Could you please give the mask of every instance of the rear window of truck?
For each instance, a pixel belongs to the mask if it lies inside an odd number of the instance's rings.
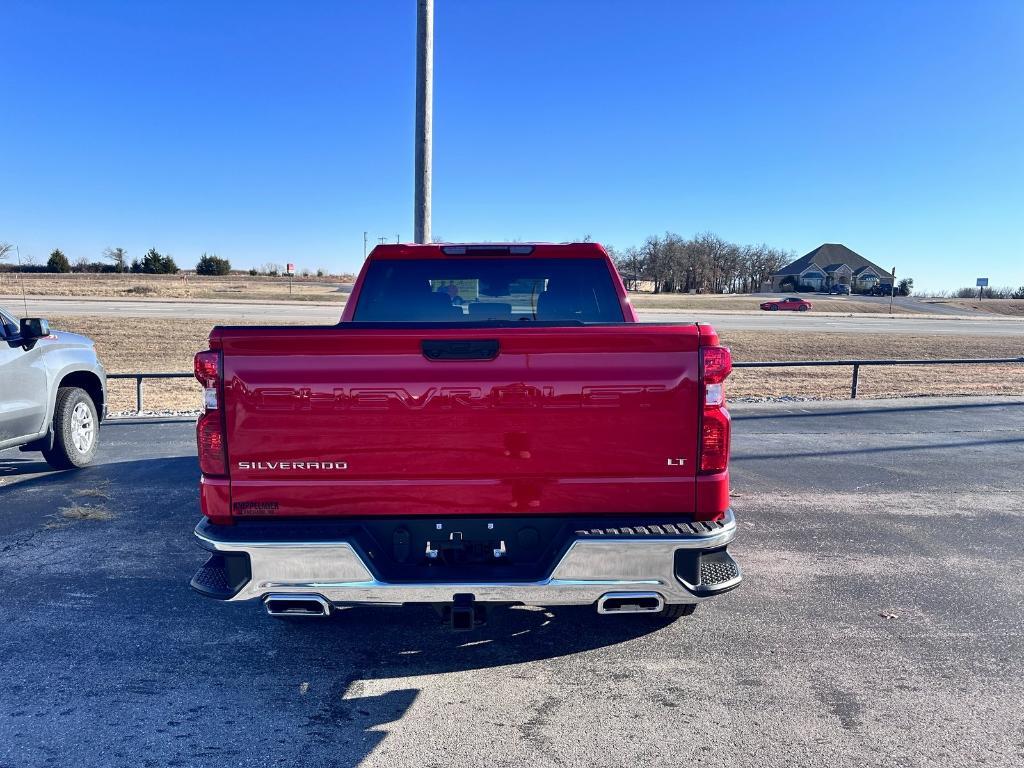
[[[371,263],[365,275],[353,319],[359,321],[398,322],[434,322],[543,321],[623,322],[624,318],[608,267],[602,259],[514,258],[505,259],[452,258],[448,259],[384,259]]]

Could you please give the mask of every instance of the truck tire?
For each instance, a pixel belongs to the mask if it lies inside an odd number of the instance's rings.
[[[693,614],[697,606],[696,604],[670,604],[665,606],[659,614],[657,614],[660,618],[672,621],[685,616]]]
[[[85,390],[75,387],[59,387],[56,398],[52,426],[52,447],[44,448],[42,452],[46,461],[55,469],[69,469],[87,466],[93,461],[97,450],[99,429],[99,422],[95,406],[91,398]]]

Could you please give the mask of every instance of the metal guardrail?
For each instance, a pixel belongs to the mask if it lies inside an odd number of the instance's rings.
[[[144,410],[143,379],[174,379],[181,378],[194,380],[194,372],[168,372],[166,373],[107,373],[107,379],[134,379],[136,382],[136,413],[140,413]]]
[[[1024,357],[1010,358],[954,359],[898,360],[882,360],[860,359],[813,361],[735,361],[732,368],[824,367],[852,366],[851,399],[857,399],[859,369],[863,366],[938,365],[983,364],[1024,364]],[[136,381],[136,413],[141,413],[144,407],[143,380],[148,379],[192,379],[195,375],[191,372],[160,372],[156,373],[109,373],[107,379],[131,379]]]
[[[799,367],[823,367],[852,366],[851,399],[857,399],[859,372],[860,366],[934,365],[983,364],[1001,364],[1024,363],[1024,356],[1016,358],[953,359],[899,360],[874,360],[862,359],[815,361],[767,361],[733,362],[733,368]]]

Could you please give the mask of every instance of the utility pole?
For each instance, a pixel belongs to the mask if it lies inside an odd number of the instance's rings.
[[[363,242],[364,262],[367,257],[367,231],[363,231]]]
[[[414,242],[423,244],[431,241],[431,184],[432,162],[432,80],[433,58],[433,0],[417,0],[416,98],[415,134],[414,225]]]
[[[386,242],[386,238],[385,236],[381,236],[376,239],[378,239],[378,243],[382,245]]]
[[[896,287],[896,270],[893,266],[892,273],[893,279],[890,292],[890,297],[889,314],[892,315],[893,298],[895,293]]]
[[[400,238],[398,234],[396,232],[396,244],[399,244],[400,242]]]

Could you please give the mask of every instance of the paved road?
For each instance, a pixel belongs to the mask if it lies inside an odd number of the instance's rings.
[[[640,311],[643,322],[691,322],[698,320],[712,324],[718,330],[786,331],[792,333],[831,332],[843,333],[945,335],[979,335],[1020,336],[1024,341],[1024,320],[990,315],[983,318],[924,316],[913,317],[863,314],[844,316],[829,314],[816,315],[812,312],[800,313],[759,313],[739,314]]]
[[[914,297],[894,297],[894,304],[915,311],[946,315],[973,316],[981,317],[990,314],[983,310],[979,310],[968,307],[947,304],[937,301]],[[888,297],[858,297],[884,304],[888,302]]]
[[[924,297],[909,296],[911,297],[896,296],[891,298],[894,306],[915,312],[951,316],[991,317],[991,313],[981,310],[942,303],[941,300],[928,299]],[[890,307],[890,297],[878,296],[855,295],[851,297],[828,296],[829,301],[838,299],[872,303],[886,308]]]
[[[296,320],[311,323],[333,323],[338,322],[344,303],[330,304],[319,302],[265,302],[198,300],[117,300],[46,297],[28,297],[24,302],[21,297],[0,296],[0,304],[20,315],[41,316],[74,315],[108,317],[173,318],[205,319],[226,324],[248,321],[258,321],[271,324]]]
[[[1024,319],[978,313],[977,317],[970,318],[935,315],[920,316],[856,315],[849,316],[809,313],[726,313],[718,311],[661,311],[641,310],[642,320],[650,322],[691,322],[698,320],[711,323],[721,330],[782,330],[791,332],[904,333],[935,335],[1016,335],[1024,338]],[[337,323],[343,305],[303,302],[279,302],[128,300],[79,299],[28,297],[28,314],[40,316],[77,315],[117,317],[179,318],[204,319],[225,324],[245,322],[279,323],[299,321],[314,324]],[[22,299],[0,295],[0,303],[19,313],[24,313]]]
[[[287,765],[322,766],[790,765],[1017,766],[1024,760],[1020,696],[1024,686],[1024,508],[1020,469],[1024,464],[1024,400],[929,400],[736,407],[734,480],[742,534],[734,549],[748,576],[743,587],[667,628],[640,617],[603,617],[581,610],[506,610],[472,636],[442,630],[429,610],[359,609],[327,621],[296,625],[271,621],[258,606],[226,606],[194,597],[186,583],[204,557],[189,537],[197,512],[191,423],[112,423],[104,429],[100,466],[78,473],[48,474],[33,455],[0,451],[0,749],[0,766]],[[77,500],[113,512],[111,520],[67,522],[55,512]]]

